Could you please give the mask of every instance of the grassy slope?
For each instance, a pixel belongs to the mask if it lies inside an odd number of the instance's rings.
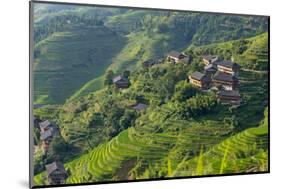
[[[91,78],[98,77],[103,74],[107,66],[111,64],[111,60],[123,45],[125,41],[125,39],[113,33],[104,27],[94,27],[70,26],[67,32],[56,33],[36,45],[36,49],[39,49],[41,53],[35,60],[34,71],[34,95],[35,103],[41,104],[48,103],[63,103],[68,96],[81,87],[81,85],[90,80]]]
[[[162,114],[166,114],[169,109],[168,107],[162,107],[158,112],[148,117],[145,115],[139,119],[140,126],[136,128],[131,128],[122,132],[110,141],[106,143],[102,144],[95,148],[90,152],[70,162],[65,164],[66,168],[71,172],[70,176],[67,181],[67,183],[80,183],[84,181],[90,181],[92,182],[117,179],[115,173],[122,168],[122,163],[132,159],[144,159],[152,164],[159,162],[168,155],[169,150],[176,145],[186,146],[184,147],[188,150],[196,150],[198,146],[193,144],[193,142],[200,144],[209,146],[217,143],[224,138],[217,135],[219,133],[226,133],[230,130],[228,126],[223,126],[218,129],[217,124],[220,123],[215,121],[201,122],[190,122],[182,120],[171,120],[164,123],[166,128],[175,127],[182,129],[182,133],[176,136],[174,131],[168,131],[164,133],[158,133],[154,126],[157,122],[157,116],[161,117]],[[35,176],[35,183],[39,185],[44,183],[44,178],[45,172]],[[205,132],[211,133],[207,136],[205,136]],[[143,176],[139,176],[135,178],[143,178]],[[210,127],[206,127],[207,124]]]
[[[192,49],[195,54],[217,54],[226,59],[232,59],[237,62],[245,68],[250,68],[256,70],[267,70],[268,60],[268,33],[266,32],[256,36],[240,40],[236,40],[219,43],[209,44],[211,45],[197,46],[193,46],[187,49]],[[244,48],[239,54],[237,51],[237,46]]]
[[[248,129],[236,135],[225,140],[219,144],[215,146],[210,150],[203,154],[190,160],[184,160],[180,163],[175,171],[174,170],[173,176],[191,176],[198,175],[219,174],[223,174],[240,173],[262,171],[267,171],[268,167],[268,158],[267,154],[268,140],[268,127],[264,126],[260,127]],[[200,168],[199,163],[201,166]]]
[[[102,88],[103,86],[103,79],[102,74],[109,64],[111,64],[109,69],[112,69],[118,73],[126,69],[133,69],[139,65],[144,60],[151,58],[157,58],[163,55],[172,49],[180,50],[186,47],[188,41],[183,40],[182,32],[176,33],[177,32],[161,33],[157,31],[157,24],[164,22],[170,23],[169,25],[173,26],[173,16],[182,16],[185,14],[176,14],[168,18],[164,16],[158,16],[161,14],[157,11],[142,10],[134,11],[123,9],[106,9],[94,7],[74,7],[70,6],[62,7],[52,7],[52,12],[51,13],[43,9],[47,9],[49,8],[42,5],[41,10],[36,18],[36,22],[39,23],[47,22],[50,18],[58,16],[70,14],[77,15],[93,15],[97,14],[100,18],[104,18],[106,26],[114,30],[128,33],[134,25],[136,21],[140,21],[148,15],[155,15],[152,19],[152,27],[149,32],[153,31],[152,35],[147,33],[145,29],[147,22],[140,31],[132,33],[128,35],[128,43],[120,48],[118,40],[111,42],[111,40],[99,43],[99,46],[103,46],[106,43],[111,45],[108,52],[111,53],[111,51],[119,48],[120,53],[112,57],[112,64],[107,62],[103,64],[103,60],[98,60],[102,68],[97,68],[92,71],[94,74],[90,76],[82,70],[74,71],[84,74],[83,79],[79,79],[72,81],[74,86],[70,86],[68,82],[60,81],[65,79],[60,77],[80,77],[72,73],[65,72],[62,69],[59,74],[49,70],[47,74],[44,72],[40,74],[38,88],[35,94],[36,103],[63,103],[67,97],[73,100],[92,92]],[[257,26],[250,26],[247,18],[239,17],[237,24],[235,18],[229,18],[230,20],[234,19],[235,23],[233,26],[227,22],[228,18],[222,17],[218,17],[219,21],[214,24],[211,20],[207,27],[211,30],[218,25],[218,27],[223,29],[225,36],[224,40],[234,37],[239,34],[231,34],[234,27],[235,28],[241,28],[241,35],[248,36],[253,34]],[[221,37],[214,37],[214,39],[210,39],[209,31],[207,36],[205,31],[199,24],[198,30],[198,34],[192,38],[192,43],[206,43],[216,41],[220,41]],[[58,82],[59,87],[66,86],[66,89],[59,91],[53,85]],[[192,14],[187,14],[189,19],[193,19],[200,15]],[[202,22],[204,23],[208,23],[208,19]],[[206,36],[207,39],[202,38],[199,36]],[[95,71],[99,69],[99,73],[97,75]],[[217,36],[221,36],[223,34],[217,33]],[[88,56],[83,56],[81,60]],[[244,28],[245,24],[248,28]],[[49,80],[46,78],[52,78]]]
[[[95,148],[88,154],[83,155],[75,160],[65,164],[72,174],[67,182],[70,183],[78,183],[86,181],[94,181],[110,179],[117,179],[115,173],[122,168],[123,163],[130,159],[137,159],[141,157],[151,163],[153,162],[162,166],[162,169],[166,169],[163,163],[169,159],[171,166],[169,166],[175,176],[189,175],[229,173],[232,169],[236,172],[255,171],[266,170],[267,150],[266,152],[267,136],[267,128],[263,127],[257,128],[250,128],[258,125],[263,115],[263,111],[268,102],[267,89],[268,80],[266,72],[241,71],[239,76],[241,84],[240,89],[243,99],[242,105],[230,115],[226,114],[224,109],[215,117],[211,115],[203,117],[197,120],[187,122],[178,120],[161,122],[157,115],[164,114],[170,110],[166,105],[155,111],[148,113],[149,117],[143,116],[138,120],[143,126],[134,128],[124,131],[110,141]],[[248,129],[214,146],[225,138],[221,138],[206,136],[206,133],[228,132],[228,126],[222,127],[222,122],[224,117],[228,117],[234,115],[238,118],[239,126],[241,130]],[[182,160],[186,156],[180,156],[176,158],[169,158],[186,152],[189,148],[193,150],[197,151],[197,156],[200,152],[200,145],[209,146],[206,153],[192,159],[186,159]],[[168,131],[161,134],[157,133],[153,126],[166,123]],[[181,135],[175,135],[169,128],[177,128],[189,128],[182,130]],[[264,35],[249,39],[254,42],[247,49],[252,49],[256,42],[263,38]],[[231,42],[216,45],[221,48],[232,49]],[[149,154],[156,150],[159,155],[156,160],[151,160]],[[37,184],[43,184],[42,173],[34,178]],[[148,178],[148,175],[144,174],[135,175],[135,178]],[[225,165],[222,166],[222,160],[228,164],[231,169],[227,169]],[[198,168],[198,160],[201,163],[204,169]],[[240,158],[229,161],[234,155]],[[215,154],[216,159],[210,157],[211,152]],[[205,47],[200,47],[201,51],[206,51]],[[268,45],[265,42],[261,49]],[[194,147],[194,140],[198,145]],[[252,169],[248,166],[255,165]],[[224,154],[228,154],[227,159]],[[251,55],[258,56],[256,53]],[[198,134],[203,133],[202,137]],[[250,147],[254,145],[254,149]]]

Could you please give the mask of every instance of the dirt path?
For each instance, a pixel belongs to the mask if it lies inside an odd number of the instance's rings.
[[[268,73],[268,71],[259,70],[255,70],[243,68],[240,70],[248,72],[260,73],[264,73],[262,74]]]

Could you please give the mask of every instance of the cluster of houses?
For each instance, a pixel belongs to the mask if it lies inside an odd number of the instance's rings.
[[[205,65],[204,69],[204,73],[199,72],[197,71],[193,73],[189,76],[189,80],[191,84],[198,87],[203,90],[207,90],[211,88],[218,90],[218,98],[222,103],[236,105],[240,105],[241,101],[241,96],[239,92],[239,83],[238,74],[240,67],[240,65],[231,61],[220,61],[218,56],[214,55],[203,56],[203,62]]]
[[[40,122],[36,118],[34,121],[37,126],[37,124],[39,125],[40,133],[40,138],[44,152],[46,153],[48,149],[51,142],[55,136],[59,136],[60,134],[59,127],[54,123],[48,120],[47,120]],[[48,183],[51,185],[64,184],[67,177],[67,173],[62,162],[56,161],[52,162],[54,163],[46,164],[45,166],[47,174]]]
[[[204,91],[210,89],[214,89],[219,90],[217,94],[218,98],[222,103],[236,105],[240,105],[241,101],[241,96],[239,92],[239,83],[238,74],[240,67],[240,65],[234,62],[230,61],[221,61],[217,55],[207,55],[202,57],[202,60],[205,65],[203,73],[197,71],[191,74],[189,78],[190,83]],[[172,51],[168,53],[167,58],[168,62],[173,63],[189,63],[192,58],[188,55],[176,51]],[[121,75],[119,75],[113,79],[113,83],[117,88],[122,89],[127,88],[131,85],[129,79]],[[154,65],[160,63],[151,59],[150,59],[142,63],[144,68],[148,68]],[[146,107],[141,105],[135,107]]]
[[[240,68],[238,64],[231,61],[220,61],[218,56],[214,55],[203,56],[203,62],[205,65],[204,69],[204,73],[196,71],[189,76],[189,81],[190,83],[204,91],[214,88],[218,90],[217,94],[220,101],[228,104],[239,105],[241,101],[241,96],[238,89],[239,85],[238,72]],[[64,184],[66,179],[68,175],[64,167],[63,163],[56,161],[52,163],[45,166],[47,171],[48,181],[50,185]],[[42,142],[43,150],[46,152],[52,140],[55,136],[59,135],[59,129],[57,125],[53,123],[48,120],[42,121],[44,122],[39,122],[40,132],[40,139]],[[171,51],[167,56],[167,60],[172,63],[176,63],[181,62],[186,63],[190,62],[191,58],[190,56],[185,54],[174,51]],[[130,82],[128,78],[124,77],[122,74],[112,79],[113,84],[120,89],[128,88],[130,86]],[[137,111],[140,111],[148,108],[148,104],[138,103],[129,107]],[[143,63],[143,67],[148,68],[157,63],[156,61],[152,60],[148,60]]]

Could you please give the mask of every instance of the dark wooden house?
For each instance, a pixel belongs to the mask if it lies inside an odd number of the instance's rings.
[[[48,182],[51,186],[52,185],[64,184],[66,179],[68,175],[64,167],[63,163],[56,161],[54,162],[45,166],[46,168],[48,178]]]
[[[190,61],[192,60],[190,55],[184,55],[186,56],[182,59],[180,61],[187,64],[188,63],[192,62]]]
[[[176,51],[172,51],[170,52],[169,52],[167,57],[168,61],[173,62],[171,63],[176,63],[185,58],[186,56],[183,54]]]
[[[219,59],[220,58],[216,55],[206,55],[202,57],[203,61],[204,64],[207,65],[216,63]]]
[[[43,132],[40,132],[40,139],[42,142],[42,146],[44,151],[48,151],[47,150],[51,142],[54,137],[59,135],[59,132],[57,128],[53,128],[53,127]]]
[[[195,71],[197,72],[192,73],[189,77],[189,79],[190,83],[202,89],[203,90],[209,89],[209,88],[211,84],[211,78],[208,76],[202,73]]]
[[[218,98],[221,103],[236,105],[240,105],[241,101],[241,96],[239,92],[240,91],[235,90],[225,91],[226,90],[222,90],[218,92]]]
[[[217,67],[220,72],[228,73],[233,75],[237,75],[238,72],[240,68],[240,65],[231,61],[219,61],[221,62],[217,62]]]
[[[128,88],[130,84],[129,80],[127,80],[129,79],[121,75],[118,76],[113,79],[113,81],[114,85],[118,88]]]
[[[144,68],[148,68],[152,66],[156,63],[154,60],[150,59],[145,61],[142,63],[142,64]]]
[[[41,132],[43,132],[51,128],[57,128],[57,125],[55,123],[48,121],[50,120],[46,120],[44,121],[39,123],[39,125]]]
[[[217,71],[213,77],[212,79],[213,83],[214,86],[221,87],[225,90],[233,90],[237,89],[239,85],[239,81],[237,77],[231,74],[223,72]]]
[[[208,64],[210,65],[206,65],[204,68],[205,74],[211,77],[212,76],[216,73],[217,69],[217,66],[213,64]]]

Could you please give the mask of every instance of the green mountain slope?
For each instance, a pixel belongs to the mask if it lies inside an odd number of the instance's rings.
[[[36,104],[63,103],[67,97],[78,89],[86,82],[93,78],[100,76],[111,63],[112,59],[119,51],[125,43],[125,39],[104,27],[88,27],[81,25],[83,26],[69,26],[67,30],[68,31],[56,33],[35,45],[35,49],[37,53],[35,58],[34,69],[34,99]]]
[[[169,50],[182,50],[191,45],[201,45],[216,42],[220,42],[243,37],[253,36],[267,30],[266,18],[260,17],[255,18],[247,17],[240,17],[216,15],[211,15],[203,13],[172,13],[168,11],[140,10],[136,10],[117,8],[85,7],[66,6],[58,7],[39,6],[36,10],[35,19],[35,41],[40,43],[35,45],[35,52],[36,62],[43,65],[37,67],[37,71],[43,74],[35,74],[35,103],[50,104],[62,104],[68,97],[72,100],[103,87],[101,80],[106,69],[112,69],[118,73],[122,72],[125,69],[133,70],[143,61],[150,58],[157,59],[164,56]],[[50,58],[48,48],[58,49],[67,45],[63,40],[73,40],[73,46],[78,38],[83,38],[84,33],[89,40],[79,41],[78,45],[85,53],[72,53],[71,56],[60,49],[57,54]],[[104,24],[104,36],[100,37],[94,26]],[[96,51],[97,60],[91,60],[91,54],[93,49],[109,49],[102,52]],[[75,68],[71,71],[65,60],[80,65],[79,69]],[[76,39],[69,37],[77,24],[86,26],[76,27],[74,35],[78,35]],[[96,61],[97,67],[88,67],[91,61]],[[71,48],[75,51],[75,47],[70,45],[68,51],[73,52]],[[92,31],[85,31],[85,27],[92,27]],[[54,73],[54,69],[60,67],[59,73]],[[79,76],[69,72],[81,73]],[[67,81],[69,78],[73,78],[71,82]],[[54,83],[58,83],[58,87],[54,86]],[[104,52],[109,53],[107,58]],[[86,71],[95,73],[91,75]],[[64,77],[67,78],[64,82]]]
[[[208,45],[198,46],[193,46],[188,48],[185,52],[191,52],[198,55],[207,54],[217,54],[222,58],[227,60],[232,59],[242,65],[243,69],[247,69],[260,70],[260,71],[268,69],[268,33],[267,32],[250,38],[246,38],[220,43],[216,43]]]
[[[186,75],[196,69],[201,69],[200,55],[193,55],[193,61],[189,64],[171,64],[164,62],[149,69],[138,68],[130,74],[131,87],[121,91],[116,90],[110,86],[96,92],[66,103],[62,108],[58,110],[57,121],[61,128],[62,133],[67,142],[85,149],[85,153],[64,164],[70,173],[67,183],[96,182],[103,180],[140,179],[166,177],[187,175],[214,174],[237,172],[267,171],[267,125],[257,127],[263,118],[263,112],[268,102],[268,75],[266,71],[244,70],[239,73],[240,82],[240,91],[243,101],[240,107],[223,106],[215,102],[211,94],[207,94],[196,91],[192,93],[188,90],[181,94],[180,89],[186,85]],[[151,106],[145,111],[134,115],[133,121],[128,123],[126,118],[131,110],[129,106],[135,103],[137,98]],[[40,185],[44,183],[44,172],[35,176],[35,182]],[[177,97],[190,92],[190,96]],[[191,104],[197,104],[194,109],[190,109]],[[264,36],[262,35],[254,39],[258,40]],[[197,107],[200,111],[196,114]],[[43,115],[41,111],[38,116]],[[211,157],[215,153],[213,160]]]
[[[173,176],[190,176],[197,175],[220,174],[243,173],[251,172],[268,171],[268,130],[267,119],[264,125],[255,128],[251,128],[244,131],[236,135],[225,140],[221,143],[215,146],[210,150],[199,156],[190,160],[184,160],[179,164],[177,168],[173,174]]]

